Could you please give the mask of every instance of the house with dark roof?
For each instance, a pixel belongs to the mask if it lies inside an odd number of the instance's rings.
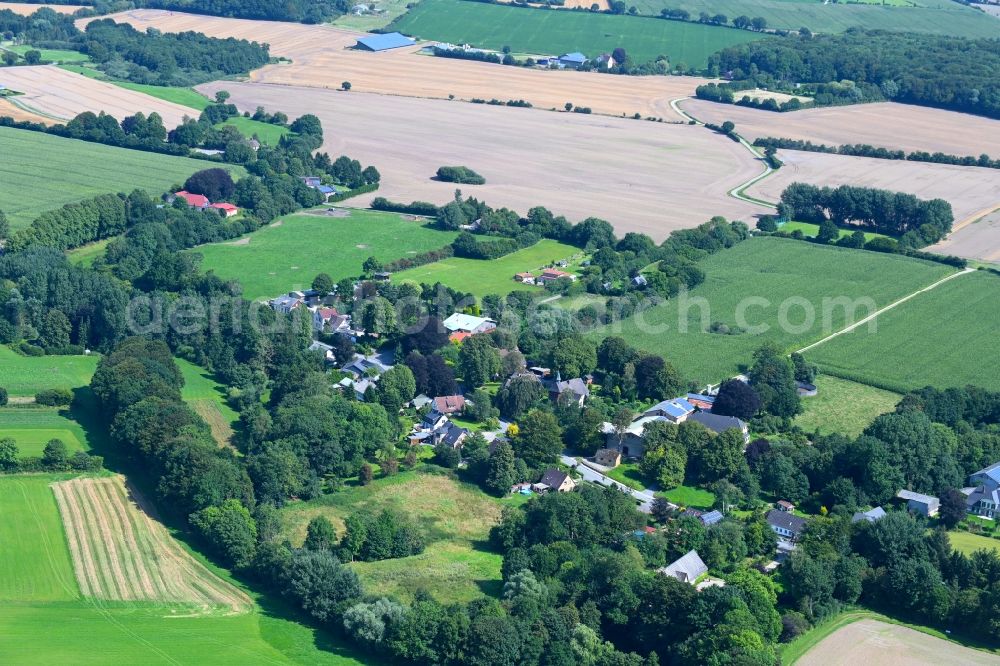
[[[548,387],[550,398],[555,402],[561,402],[563,404],[575,403],[581,408],[585,401],[590,395],[590,389],[586,381],[581,378],[574,378],[566,381],[562,381],[557,378],[554,382],[550,383]]]
[[[707,574],[708,568],[695,550],[691,550],[683,556],[670,564],[657,570],[657,573],[671,577],[683,583],[694,585],[697,583],[698,579]]]
[[[569,492],[576,488],[576,482],[564,471],[554,468],[550,468],[544,474],[536,486],[545,486],[544,490],[553,490],[557,492]]]
[[[749,430],[747,424],[740,419],[732,416],[725,416],[703,411],[699,411],[690,415],[687,419],[699,423],[715,433],[719,434],[731,429],[738,429],[742,434],[745,443],[749,443]]]
[[[305,300],[301,292],[290,292],[290,293],[280,296],[269,301],[270,307],[276,311],[285,314],[289,314],[296,308],[304,304]]]
[[[435,444],[444,444],[452,448],[457,449],[461,448],[466,438],[470,435],[470,431],[453,423],[449,423],[445,426],[435,433]]]
[[[993,518],[1000,514],[1000,463],[996,463],[970,475],[968,481],[971,487],[963,488],[962,492],[966,495],[966,506],[969,513],[989,518]]]
[[[788,512],[772,509],[765,516],[766,521],[773,531],[781,538],[794,541],[798,539],[802,532],[807,522],[804,518],[800,517]]]
[[[695,407],[685,398],[674,398],[676,399],[664,400],[643,412],[644,416],[657,416],[676,424],[684,421],[695,412]]]
[[[376,52],[415,45],[416,41],[398,32],[391,33],[369,35],[358,39],[355,49]]]
[[[907,501],[907,510],[929,517],[937,516],[940,506],[940,500],[936,497],[927,495],[903,489],[898,492],[896,497]]]
[[[561,66],[575,69],[581,66],[587,61],[587,57],[583,54],[579,52],[573,52],[571,53],[563,54],[558,58],[558,62]]]

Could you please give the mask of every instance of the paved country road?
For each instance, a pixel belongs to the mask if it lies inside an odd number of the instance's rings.
[[[655,496],[651,490],[636,490],[609,477],[582,463],[572,456],[562,454],[560,457],[563,464],[575,468],[584,480],[596,484],[614,487],[633,496],[640,504],[640,509],[648,514]],[[671,505],[676,509],[676,505]]]

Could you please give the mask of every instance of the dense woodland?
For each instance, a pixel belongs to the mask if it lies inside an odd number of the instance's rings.
[[[320,23],[330,20],[349,11],[354,4],[345,0],[316,0],[307,2],[303,0],[290,0],[278,3],[267,0],[139,0],[136,4],[141,6],[210,15],[236,18],[311,23]]]

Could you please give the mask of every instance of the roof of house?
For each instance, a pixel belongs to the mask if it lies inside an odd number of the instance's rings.
[[[323,319],[325,320],[335,316],[339,314],[336,308],[332,307],[321,307],[316,309],[316,313]]]
[[[184,199],[190,206],[201,207],[209,206],[209,199],[203,195],[195,194],[182,190],[175,193],[175,196]]]
[[[972,477],[984,476],[1000,486],[1000,462],[999,462],[982,469],[974,473]]]
[[[691,550],[680,558],[665,567],[658,569],[659,573],[673,577],[683,582],[692,584],[701,576],[708,572],[708,568],[695,550]]]
[[[302,298],[297,296],[293,296],[289,294],[286,294],[270,300],[269,303],[273,306],[278,306],[283,305],[288,307],[292,307],[303,302]]]
[[[931,506],[939,505],[939,498],[903,489],[897,493],[897,498],[922,503]]]
[[[769,525],[785,529],[797,535],[804,527],[807,521],[803,518],[795,515],[791,513],[775,509],[771,509],[766,516],[766,520]]]
[[[329,345],[316,340],[314,340],[307,349],[310,351],[319,351],[328,352],[332,351],[333,347]]]
[[[221,202],[223,203],[215,203],[210,205],[210,207],[230,212],[230,211],[235,212],[239,210],[238,207],[230,203]]]
[[[411,402],[415,409],[419,409],[424,406],[432,403],[432,399],[424,394],[420,394],[413,398]]]
[[[332,187],[325,185],[319,185],[314,188],[320,192],[327,195],[336,193],[336,190]]]
[[[647,279],[642,275],[638,275],[634,277],[631,280],[634,285],[639,286],[644,286],[648,284]]]
[[[578,63],[582,63],[586,61],[587,57],[583,54],[579,52],[574,52],[561,55],[559,58],[560,61],[565,61]]]
[[[487,323],[492,323],[490,319],[462,313],[454,313],[442,322],[444,327],[449,331],[453,332],[460,331],[472,331]]]
[[[700,519],[704,525],[712,525],[717,523],[721,521],[724,517],[720,511],[716,510],[713,510],[708,512],[701,515]]]
[[[450,446],[455,447],[459,444],[462,439],[469,434],[468,430],[453,423],[449,423],[442,441]]]
[[[878,506],[865,512],[857,512],[853,514],[851,522],[856,523],[863,520],[874,523],[884,517],[886,513],[882,507]]]
[[[695,407],[690,402],[684,398],[676,398],[662,401],[644,412],[644,414],[650,414],[654,412],[662,412],[667,415],[674,418],[680,418],[695,411]]]
[[[559,488],[566,480],[569,476],[567,473],[555,468],[547,469],[539,482],[551,488]]]
[[[416,43],[414,40],[398,32],[391,32],[393,33],[380,34],[363,37],[357,40],[358,45],[363,46],[373,51],[379,51],[401,47],[410,46]]]
[[[794,509],[794,504],[786,500],[779,500],[776,504],[781,507],[783,507],[789,509]]]
[[[585,380],[581,378],[574,378],[569,380],[556,382],[555,387],[555,391],[561,395],[566,392],[570,392],[578,396],[587,397],[590,395],[590,390]]]
[[[541,272],[541,277],[548,279],[556,279],[564,277],[569,277],[570,273],[556,269],[546,269]]]
[[[710,410],[714,404],[715,398],[714,396],[692,393],[688,393],[686,397],[687,401],[694,406],[704,410]]]
[[[967,495],[967,507],[971,508],[980,502],[984,500],[1000,507],[1000,489],[990,489],[983,485],[981,485],[975,488],[965,489],[961,491]]]
[[[725,416],[703,411],[699,411],[690,415],[689,419],[702,424],[707,428],[717,433],[720,433],[733,428],[742,430],[747,426],[741,419],[730,416]]]
[[[444,413],[459,411],[465,408],[465,398],[461,395],[451,395],[447,396],[438,396],[433,399],[434,409],[439,412]]]

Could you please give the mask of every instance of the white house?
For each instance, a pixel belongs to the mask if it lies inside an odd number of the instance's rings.
[[[443,321],[443,325],[449,333],[462,333],[475,334],[488,332],[496,328],[496,323],[488,318],[481,317],[460,313],[454,313]]]

